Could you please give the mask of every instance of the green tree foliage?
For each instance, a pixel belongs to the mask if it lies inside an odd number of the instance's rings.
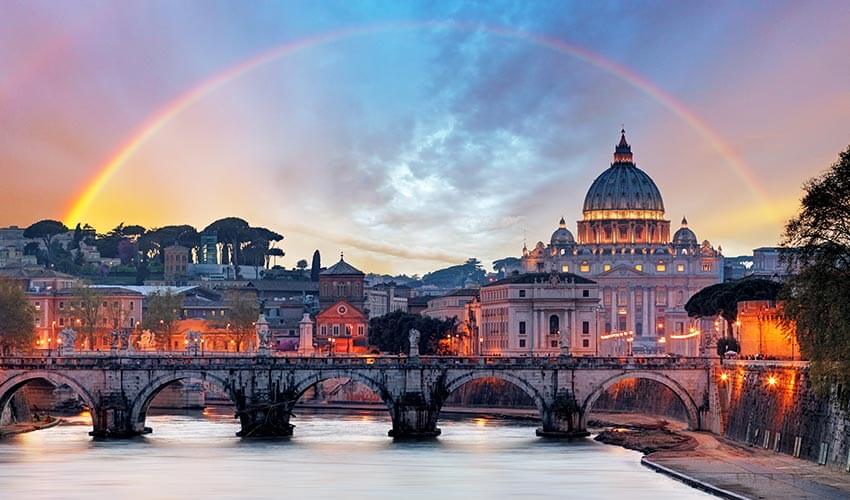
[[[240,264],[239,253],[243,242],[249,241],[249,232],[250,226],[245,220],[235,217],[229,217],[217,220],[204,229],[203,233],[216,233],[221,252],[221,263],[226,265],[229,264],[236,266]]]
[[[278,265],[277,264],[277,258],[281,258],[285,256],[285,252],[282,249],[274,247],[269,249],[266,255],[271,258],[274,266]]]
[[[164,350],[171,349],[176,328],[176,324],[180,317],[179,313],[182,303],[182,298],[178,295],[174,294],[169,290],[153,293],[146,298],[146,309],[143,318],[143,328],[153,331],[156,335],[157,344],[160,350]]]
[[[306,259],[300,259],[296,264],[296,268],[303,272],[307,267],[308,263]]]
[[[35,330],[34,309],[29,303],[23,290],[16,284],[8,280],[0,280],[0,348],[5,351],[11,348],[29,348],[33,346]]]
[[[794,325],[803,356],[810,360],[810,375],[817,389],[824,395],[835,387],[843,404],[850,402],[850,146],[840,154],[838,161],[825,174],[806,182],[799,214],[787,223],[782,244],[786,249],[785,256],[794,273],[788,281],[782,296],[786,325],[790,330]]]
[[[441,320],[402,311],[397,311],[369,320],[369,343],[381,351],[389,353],[409,353],[409,331],[414,328],[420,331],[420,351],[423,355],[446,354],[440,350],[440,341],[448,338],[454,331],[457,325],[456,318]]]
[[[474,258],[470,258],[464,264],[453,266],[435,271],[424,275],[422,278],[423,285],[432,285],[444,288],[463,288],[468,282],[477,283],[483,283],[487,275],[481,266],[481,262]]]
[[[320,253],[318,249],[316,249],[313,254],[312,258],[311,269],[311,281],[318,282],[319,280],[319,275],[321,271],[321,258]]]
[[[26,228],[23,234],[25,238],[36,239],[41,239],[44,245],[47,250],[46,255],[46,260],[47,264],[51,264],[53,238],[58,234],[62,234],[70,230],[60,221],[46,219],[37,222]]]
[[[758,278],[746,278],[736,281],[720,283],[704,288],[691,297],[685,305],[685,309],[690,317],[710,317],[719,315],[727,321],[727,336],[732,336],[732,324],[737,320],[737,305],[739,301],[756,300],[776,300],[783,285],[770,280]]]

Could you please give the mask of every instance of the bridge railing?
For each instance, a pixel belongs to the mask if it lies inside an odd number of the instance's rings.
[[[706,369],[711,361],[706,358],[640,357],[588,357],[530,356],[516,357],[494,356],[467,357],[449,356],[424,356],[417,358],[396,355],[322,356],[299,357],[291,356],[261,356],[251,353],[220,353],[193,355],[178,352],[170,353],[144,353],[76,352],[71,355],[30,355],[0,358],[0,368],[104,368],[113,369],[126,368],[139,369],[173,367],[184,369],[200,369],[261,366],[270,368],[303,367],[327,368],[334,367],[358,368],[397,367],[438,367],[479,368],[485,367],[500,368],[619,369]]]

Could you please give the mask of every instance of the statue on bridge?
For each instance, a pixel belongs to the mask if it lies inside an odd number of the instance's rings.
[[[59,354],[69,354],[73,353],[75,349],[76,339],[76,332],[70,328],[66,328],[61,330],[59,334]]]
[[[113,329],[111,332],[111,337],[110,348],[114,351],[119,349],[120,345],[120,333],[117,329]]]
[[[149,330],[144,330],[141,335],[139,341],[139,349],[142,351],[152,351],[156,349],[155,333]]]
[[[269,324],[264,315],[265,314],[260,314],[258,319],[255,325],[257,337],[258,352],[265,355],[269,354],[271,348],[272,340]]]
[[[420,355],[419,349],[420,337],[420,332],[416,329],[411,329],[409,332],[409,358],[418,358]]]
[[[185,334],[185,340],[187,352],[195,355],[199,354],[200,349],[202,340],[202,336],[201,332],[193,330],[188,330]]]

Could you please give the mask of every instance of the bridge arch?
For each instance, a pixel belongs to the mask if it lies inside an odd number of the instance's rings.
[[[180,371],[161,376],[151,380],[135,398],[132,405],[130,415],[130,421],[134,431],[138,433],[144,432],[147,412],[151,404],[157,395],[168,386],[176,382],[184,380],[197,379],[207,382],[212,382],[219,386],[230,397],[231,401],[235,402],[233,393],[230,385],[228,381],[216,375],[201,371]]]
[[[656,381],[671,390],[678,398],[686,409],[688,416],[688,424],[691,429],[700,429],[699,409],[690,393],[680,383],[666,375],[650,371],[640,370],[642,371],[632,371],[626,372],[610,377],[601,384],[586,398],[582,407],[582,417],[585,421],[588,415],[598,398],[611,387],[622,380],[635,379],[644,379]]]
[[[532,399],[541,416],[541,418],[546,405],[546,401],[542,394],[536,389],[534,385],[518,375],[506,371],[494,370],[481,371],[477,370],[470,370],[446,381],[444,385],[445,389],[445,397],[447,397],[462,386],[468,383],[476,380],[492,378],[507,382],[515,386],[521,390]],[[442,408],[442,401],[440,405]]]
[[[25,385],[35,380],[44,380],[56,387],[63,385],[69,386],[83,401],[92,415],[93,422],[97,411],[95,399],[87,389],[80,383],[74,379],[66,375],[54,371],[36,370],[21,373],[12,377],[0,384],[0,414],[3,411],[15,393]]]
[[[308,375],[296,380],[293,386],[294,399],[293,404],[301,399],[304,393],[310,388],[324,381],[334,379],[347,379],[359,382],[366,386],[379,396],[386,406],[391,410],[392,398],[386,386],[379,381],[362,373],[358,370],[344,370],[334,369],[332,370],[322,370]]]

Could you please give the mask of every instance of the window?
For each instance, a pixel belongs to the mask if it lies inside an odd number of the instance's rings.
[[[359,336],[363,336],[365,333],[365,329],[364,325],[358,325],[357,330],[357,335]]]
[[[333,336],[338,337],[340,333],[340,329],[339,325],[333,325]]]
[[[603,291],[603,302],[604,306],[610,306],[612,302],[612,292],[610,288],[605,288]]]
[[[113,320],[113,328],[118,328],[119,324],[119,320],[116,318],[114,319]]]
[[[526,322],[524,321],[520,321],[519,324],[519,334],[521,335],[525,335],[526,333]]]
[[[583,260],[580,266],[580,272],[586,273],[590,272],[590,266],[588,262]]]
[[[214,318],[215,316],[216,318],[217,312],[216,310],[212,310],[211,313],[211,314]]]
[[[558,346],[558,342],[557,340],[553,340],[550,342],[550,346],[553,348],[557,348]]]
[[[41,303],[40,301],[36,301],[34,304],[35,309],[36,311],[40,311],[41,309]]]
[[[585,348],[589,348],[589,339],[582,339],[582,347]]]
[[[347,325],[349,324],[345,325],[345,336],[350,337],[352,334],[352,330],[351,325]]]
[[[582,334],[585,335],[589,335],[590,331],[590,325],[589,321],[583,321],[582,324]]]
[[[643,334],[642,327],[642,323],[641,322],[637,322],[635,325],[635,335],[639,337],[641,337]]]
[[[526,297],[526,291],[524,290],[519,290],[519,297],[524,298],[522,297]]]
[[[642,264],[636,264],[634,267],[634,269],[640,272],[642,272]]]
[[[107,308],[108,307],[108,303],[105,301],[103,301],[102,306],[103,308]]]
[[[132,311],[134,310],[134,304],[136,304],[132,301],[130,301],[129,304],[129,310]]]
[[[519,339],[519,347],[521,348],[525,348],[526,346],[526,340],[524,339]]]
[[[222,309],[220,311],[220,316],[223,316],[221,317],[225,316],[225,311],[226,310]]]
[[[130,317],[129,320],[129,325],[131,328],[135,327],[135,319],[134,317]]]
[[[63,301],[59,301],[59,310],[64,310],[64,303]]]
[[[666,264],[662,262],[660,262],[656,264],[656,271],[659,272],[666,272]]]
[[[565,273],[568,273],[570,268],[568,264],[563,264],[561,267],[561,271]]]
[[[321,336],[327,336],[327,327],[326,325],[322,325],[321,328]]]
[[[677,264],[676,268],[677,272],[681,272],[679,273],[685,272],[685,265],[683,264]]]
[[[65,318],[64,317],[60,317],[59,320],[59,326],[64,326],[65,322]]]
[[[708,272],[712,270],[712,267],[710,263],[704,263],[706,264],[702,264],[702,270],[706,272]]]
[[[628,303],[628,290],[624,288],[622,288],[618,290],[618,305],[624,305]]]
[[[549,334],[554,335],[559,334],[559,316],[552,314],[549,319]]]
[[[662,288],[658,288],[656,292],[656,305],[667,305],[667,293],[666,289]]]
[[[119,302],[115,301],[113,304],[113,306],[115,309],[119,309]]]
[[[606,272],[610,271],[611,269],[611,265],[609,264],[604,264],[603,267],[603,271]]]
[[[582,291],[582,297],[589,297],[590,295],[590,291],[586,289],[585,289],[583,290]]]
[[[611,323],[610,322],[606,322],[605,325],[605,333],[611,333],[612,327]]]

